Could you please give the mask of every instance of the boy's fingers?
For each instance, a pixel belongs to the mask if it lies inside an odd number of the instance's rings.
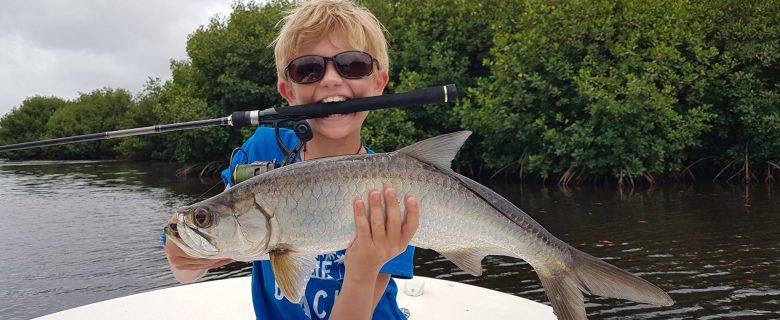
[[[220,267],[228,264],[234,261],[226,258],[221,260],[200,261],[194,262],[187,262],[179,264],[176,266],[178,269],[189,270],[201,270],[212,269]]]
[[[386,224],[385,228],[387,233],[389,243],[395,243],[401,238],[400,235],[401,225],[400,208],[396,191],[392,187],[392,186],[387,185],[384,190],[386,214]]]
[[[181,251],[181,249],[172,244],[171,251],[172,255],[169,256],[169,259],[173,265],[180,269],[191,270],[199,270],[210,269],[220,267],[235,261],[231,259],[221,259],[215,260],[211,259],[195,258],[188,256]],[[182,254],[176,254],[178,250]]]
[[[214,265],[210,268],[214,268],[224,266],[234,262],[235,261],[231,259],[222,259],[218,261],[214,263]]]
[[[354,201],[353,200],[354,217],[356,229],[356,240],[363,242],[367,241],[371,241],[371,234],[368,219],[366,215],[366,209],[364,201],[360,197],[356,197]]]
[[[232,262],[232,260],[230,259],[219,259],[221,260],[216,260],[206,266],[207,269],[212,269],[220,267],[228,264]]]
[[[410,242],[419,226],[419,204],[415,196],[409,195],[408,194],[405,198],[404,204],[406,211],[406,216],[405,216],[401,231],[403,239],[406,243]]]
[[[369,218],[371,229],[371,235],[372,239],[376,242],[380,241],[384,241],[386,236],[385,225],[385,218],[382,205],[382,198],[380,190],[372,189],[369,194],[369,207],[370,209]]]

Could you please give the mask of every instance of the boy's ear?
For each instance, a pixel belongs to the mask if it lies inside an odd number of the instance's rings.
[[[292,84],[285,80],[281,79],[279,79],[277,83],[277,89],[278,91],[281,95],[288,103],[288,105],[295,105],[295,97],[293,93]]]
[[[373,92],[377,95],[381,95],[383,92],[389,80],[389,76],[387,72],[382,71],[377,73],[375,79],[374,78],[375,84],[375,88],[374,86],[375,92]]]

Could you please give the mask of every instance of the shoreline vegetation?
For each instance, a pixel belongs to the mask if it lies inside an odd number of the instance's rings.
[[[373,12],[387,28],[391,51],[389,94],[455,82],[462,95],[454,105],[373,111],[364,129],[364,143],[379,151],[393,150],[431,136],[464,129],[474,132],[453,165],[467,175],[485,177],[503,176],[564,186],[604,182],[621,186],[652,185],[683,180],[772,184],[780,175],[780,7],[772,1],[589,1],[495,0],[477,1],[449,0],[397,1],[358,0]],[[100,88],[71,100],[48,96],[29,97],[0,119],[0,145],[152,125],[222,117],[234,111],[260,109],[285,105],[276,92],[276,76],[272,48],[267,47],[276,33],[276,24],[290,2],[274,0],[264,3],[236,2],[228,17],[217,16],[190,34],[187,41],[187,59],[171,61],[172,80],[148,79],[143,90],[135,94],[120,88]],[[254,131],[211,128],[17,151],[0,155],[9,159],[115,159],[182,163],[181,174],[210,175],[225,168],[230,152]]]

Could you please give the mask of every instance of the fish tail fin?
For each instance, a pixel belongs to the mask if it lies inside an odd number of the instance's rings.
[[[587,319],[584,306],[583,293],[629,300],[637,302],[666,306],[672,305],[674,302],[669,295],[659,288],[647,281],[576,249],[570,248],[573,258],[570,271],[550,275],[539,273],[540,279],[557,317],[562,320],[578,320]]]

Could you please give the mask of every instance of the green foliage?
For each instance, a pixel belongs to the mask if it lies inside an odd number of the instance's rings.
[[[190,61],[173,64],[173,87],[180,93],[171,98],[172,104],[167,106],[170,110],[160,110],[161,113],[170,113],[172,121],[182,121],[177,119],[188,118],[192,120],[223,116],[234,111],[262,109],[281,105],[283,100],[276,91],[276,71],[271,43],[278,33],[277,23],[283,15],[283,10],[290,5],[285,1],[271,1],[262,5],[238,2],[234,4],[232,13],[225,19],[214,17],[208,26],[200,28],[189,36],[187,50]],[[226,159],[232,148],[241,144],[245,134],[231,130],[211,130],[200,132],[185,132],[176,134],[177,148],[173,158],[178,161],[194,162],[212,159]],[[203,141],[197,145],[192,141]]]
[[[421,1],[360,1],[374,13],[387,29],[390,48],[390,81],[387,92],[404,92],[422,88],[453,83],[461,90],[476,85],[476,78],[488,75],[489,71],[481,62],[489,53],[493,33],[490,29],[490,24],[501,13],[501,7],[509,5],[504,1],[425,0]],[[434,105],[379,113],[368,118],[365,132],[367,141],[380,142],[383,150],[395,150],[411,142],[439,134],[460,130],[460,121],[452,111],[451,106]]]
[[[697,6],[683,1],[544,1],[524,0],[526,10],[517,16],[506,16],[502,24],[505,30],[496,32],[492,56],[486,63],[491,66],[491,77],[483,80],[460,110],[465,126],[473,128],[485,138],[483,156],[488,167],[495,168],[513,164],[543,177],[568,171],[600,176],[631,177],[666,173],[681,169],[689,151],[700,144],[700,137],[709,129],[714,118],[710,104],[702,102],[705,96],[704,79],[718,75],[722,70],[711,65],[719,51],[707,42],[706,26],[696,19]]]
[[[168,103],[166,99],[168,92],[157,78],[153,79],[149,78],[143,90],[136,98],[134,102],[128,109],[119,125],[121,129],[151,126],[161,123],[160,115],[154,111],[165,109],[161,106]],[[166,142],[171,138],[164,135],[145,135],[136,137],[129,137],[121,139],[115,148],[120,157],[131,160],[160,160],[164,161],[173,159],[173,150]]]
[[[709,31],[711,42],[723,53],[718,56],[715,65],[723,70],[707,90],[707,102],[714,106],[714,112],[718,115],[715,128],[705,136],[703,153],[715,157],[718,165],[723,166],[736,161],[743,162],[746,156],[753,164],[780,163],[780,8],[775,1],[738,1],[731,0],[712,3],[709,20],[715,21]]]
[[[400,109],[386,109],[384,110],[371,111],[361,132],[361,135],[364,139],[363,143],[377,152],[395,151],[401,146],[405,146],[410,144],[416,142],[412,134],[417,131],[413,122],[409,120],[405,111]]]
[[[115,130],[118,124],[132,102],[132,97],[128,90],[105,88],[96,90],[86,94],[82,93],[76,100],[70,101],[53,113],[46,124],[47,138],[54,138],[102,132]],[[103,140],[93,142],[81,143],[52,147],[57,153],[57,159],[111,159],[116,157],[113,147],[117,144],[117,140]]]
[[[48,97],[36,96],[25,99],[22,104],[0,118],[0,145],[12,144],[35,141],[46,138],[46,124],[51,116],[66,104],[65,100],[55,97]],[[55,154],[52,149],[35,148],[0,154],[0,158],[17,159],[42,158],[48,158]]]
[[[76,100],[68,101],[53,97],[35,97],[26,99],[20,107],[15,109],[0,119],[0,144],[7,144],[33,141],[114,130],[132,101],[130,93],[123,89],[116,89],[104,88],[88,93],[82,93]],[[85,143],[24,150],[4,154],[1,156],[13,159],[109,159],[117,156],[112,149],[116,141],[106,140]]]
[[[144,126],[159,123],[170,123],[222,117],[234,111],[261,109],[282,105],[282,100],[276,90],[276,72],[271,44],[278,31],[276,24],[282,16],[282,10],[290,4],[284,1],[274,1],[261,5],[236,2],[229,17],[213,17],[208,26],[201,27],[189,36],[187,44],[188,60],[172,61],[171,66],[173,79],[163,85],[158,82],[151,81],[128,117],[136,120],[129,123],[133,126]],[[247,136],[246,131],[227,130],[223,128],[205,128],[190,131],[171,133],[151,138],[145,137],[129,139],[121,144],[118,149],[125,158],[140,159],[170,160],[189,163],[219,160],[226,160],[233,147],[240,145]]]
[[[230,131],[223,128],[202,128],[171,133],[162,136],[162,143],[170,154],[170,159],[180,162],[203,162],[215,159],[226,159],[230,149],[229,139]],[[154,111],[159,116],[162,123],[172,123],[222,117],[224,115],[201,99],[185,93],[177,94],[175,89],[169,89],[168,103],[156,105]]]
[[[282,101],[276,89],[276,70],[274,61],[273,48],[269,46],[278,33],[277,23],[283,15],[283,10],[288,7],[288,2],[273,1],[261,6],[251,2],[246,4],[238,2],[233,5],[233,10],[229,17],[223,19],[219,17],[212,18],[208,26],[200,28],[190,35],[187,44],[187,51],[190,61],[173,64],[174,81],[178,83],[184,83],[198,89],[193,92],[195,98],[201,99],[224,114],[240,110],[248,110],[278,106]],[[179,72],[179,68],[192,68],[185,72]]]
[[[461,0],[384,1],[361,0],[388,29],[391,61],[388,94],[455,82],[462,98],[454,107],[431,106],[371,112],[363,131],[366,144],[378,151],[393,150],[427,137],[464,128],[476,132],[461,154],[458,163],[495,171],[503,170],[567,180],[575,175],[622,178],[647,177],[677,172],[703,158],[713,171],[746,160],[751,165],[780,165],[780,7],[773,1],[620,0],[616,1],[554,0],[467,1]],[[30,98],[0,120],[0,143],[14,143],[52,137],[220,117],[234,111],[260,109],[284,104],[276,89],[276,74],[271,43],[278,31],[277,23],[292,2],[279,0],[261,4],[237,2],[227,17],[218,16],[189,35],[187,46],[188,59],[171,62],[172,81],[149,80],[141,93],[133,99],[125,90],[101,89],[71,101],[41,97]],[[252,132],[211,128],[97,143],[17,152],[3,156],[57,158],[115,157],[190,162],[222,160]]]

